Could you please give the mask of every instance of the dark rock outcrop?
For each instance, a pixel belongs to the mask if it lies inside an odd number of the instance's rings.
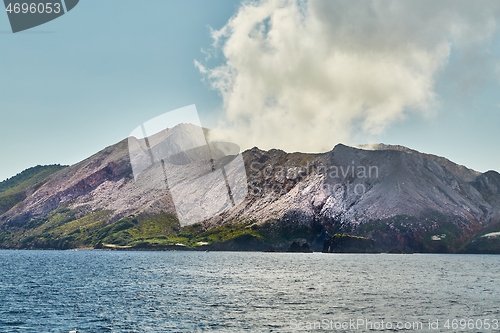
[[[268,252],[270,253],[274,252],[278,252],[274,246],[270,245],[264,252]]]
[[[476,236],[500,231],[500,175],[492,170],[482,174],[441,157],[421,153],[404,147],[380,145],[371,150],[358,149],[339,144],[331,151],[319,154],[289,153],[276,149],[267,151],[253,148],[242,153],[247,175],[248,195],[243,202],[222,213],[202,222],[203,230],[209,230],[226,224],[251,222],[255,227],[264,230],[263,238],[234,235],[233,239],[210,245],[213,249],[242,250],[265,250],[271,245],[283,252],[292,240],[303,239],[315,250],[320,250],[327,234],[346,234],[365,237],[375,241],[379,250],[400,249],[404,252],[460,252]],[[71,247],[79,232],[87,232],[90,225],[104,228],[130,215],[141,216],[176,212],[169,189],[141,186],[134,182],[127,141],[123,140],[72,166],[65,168],[30,186],[14,196],[5,192],[4,204],[0,208],[0,246],[23,247],[23,236],[40,237],[45,241],[51,237],[68,241]],[[167,147],[182,147],[191,127],[184,124],[164,132],[166,138],[158,137],[150,141],[153,150]],[[341,249],[372,251],[368,243],[358,244],[353,239],[350,244],[342,245]],[[342,250],[328,238],[327,252]],[[125,245],[132,241],[131,236],[123,233],[121,238]],[[144,172],[144,179],[154,178],[154,174]],[[76,220],[80,221],[65,229],[63,225]],[[168,145],[161,144],[162,140],[172,140]],[[186,168],[168,164],[168,168]],[[93,246],[98,243],[89,243],[81,246]]]
[[[199,250],[222,251],[263,251],[269,247],[269,245],[257,238],[251,235],[242,235],[232,239],[218,243],[216,243],[198,248]]]
[[[322,253],[378,253],[375,246],[375,242],[373,240],[362,237],[356,236],[351,236],[344,234],[336,234],[325,240]]]
[[[300,253],[311,253],[314,251],[312,251],[307,243],[303,243],[302,246],[299,242],[295,241],[291,243],[291,244],[287,251],[287,252]]]

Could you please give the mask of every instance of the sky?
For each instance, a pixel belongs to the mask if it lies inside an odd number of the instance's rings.
[[[341,142],[347,144],[383,143],[403,145],[423,152],[440,155],[479,171],[500,170],[499,132],[500,120],[500,1],[385,1],[287,0],[245,1],[84,0],[64,16],[24,32],[12,34],[6,13],[0,15],[0,181],[29,167],[40,164],[73,164],[127,137],[137,126],[168,111],[195,104],[203,126],[214,129],[214,138],[235,142],[243,149],[257,146],[263,149],[280,148],[288,151],[325,152]]]

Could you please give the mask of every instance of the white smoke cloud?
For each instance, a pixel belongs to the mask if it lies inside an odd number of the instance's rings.
[[[214,89],[218,90],[223,98],[225,115],[215,131],[215,139],[229,139],[245,148],[256,146],[264,149],[279,148],[289,151],[327,151],[339,142],[348,142],[354,131],[377,135],[396,121],[404,119],[408,111],[429,114],[436,102],[435,84],[437,75],[448,62],[451,51],[455,48],[470,50],[486,47],[497,29],[500,12],[500,1],[414,1],[392,0],[358,1],[311,0],[307,1],[285,0],[267,0],[254,2],[245,2],[223,28],[212,32],[215,48],[222,51],[224,63],[216,68],[208,68],[195,60],[196,65]]]

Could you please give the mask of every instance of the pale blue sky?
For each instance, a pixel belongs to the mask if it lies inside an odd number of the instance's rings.
[[[131,131],[142,123],[165,112],[196,103],[203,126],[213,126],[221,116],[222,99],[209,85],[194,65],[195,59],[212,68],[224,59],[206,60],[202,49],[209,49],[212,42],[209,27],[221,29],[240,6],[238,1],[177,1],[155,0],[142,1],[108,0],[83,0],[69,13],[58,19],[22,33],[11,34],[6,13],[0,13],[0,133],[0,181],[36,164],[73,164],[127,137]],[[500,123],[500,82],[494,60],[500,58],[500,36],[497,29],[490,47],[485,53],[486,61],[476,54],[472,58],[452,46],[448,63],[436,75],[436,104],[428,117],[411,113],[405,120],[393,122],[381,135],[365,135],[359,132],[353,133],[352,140],[359,143],[370,141],[404,145],[423,152],[437,154],[480,171],[491,169],[500,170],[500,161],[498,132]]]

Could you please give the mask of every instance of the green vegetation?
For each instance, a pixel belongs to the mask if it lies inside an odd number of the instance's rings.
[[[360,236],[350,235],[343,233],[339,233],[341,234],[335,234],[332,236],[331,237],[332,240],[349,239],[353,239],[368,240],[368,238]]]
[[[67,166],[53,165],[41,166],[39,165],[34,167],[27,169],[15,176],[4,181],[0,182],[0,215],[6,212],[26,198],[25,190],[32,186],[36,188],[42,184],[44,179],[45,179],[52,174],[66,167]]]
[[[62,206],[50,212],[45,218],[31,220],[22,227],[9,226],[0,230],[0,247],[13,248],[46,248],[54,249],[87,248],[91,247],[102,248],[177,248],[195,249],[206,246],[236,242],[241,245],[250,242],[256,242],[260,244],[282,244],[296,238],[306,238],[310,230],[305,226],[287,226],[277,221],[269,221],[260,226],[253,221],[236,221],[232,223],[214,227],[198,224],[181,227],[176,217],[168,213],[162,213],[155,215],[131,215],[112,222],[109,221],[113,213],[109,211],[82,212]]]
[[[229,224],[214,228],[204,232],[192,234],[195,244],[199,242],[205,242],[211,244],[216,243],[223,242],[240,237],[245,235],[249,235],[254,237],[258,239],[264,239],[257,226],[252,226],[252,223],[248,222],[249,223],[239,223]]]
[[[52,174],[68,166],[62,166],[57,164],[55,165],[47,165],[43,166],[39,165],[29,168],[14,176],[4,181],[0,182],[0,194],[8,190],[20,190],[25,189],[30,186],[42,180]]]
[[[96,212],[80,217],[78,212],[65,207],[60,207],[49,213],[44,219],[34,219],[30,221],[22,227],[11,227],[3,231],[4,237],[0,237],[0,245],[4,247],[25,248],[54,248],[63,249],[76,247],[91,246],[95,237],[95,233],[103,226],[106,219],[110,216],[109,212],[102,211]]]
[[[158,215],[152,216],[139,217],[134,219],[122,219],[113,225],[120,225],[120,230],[114,228],[110,230],[105,238],[102,238],[102,244],[107,244],[126,245],[135,248],[139,248],[143,247],[148,248],[154,247],[183,246],[187,248],[195,248],[205,245],[210,245],[227,241],[246,235],[250,235],[259,239],[263,238],[256,229],[251,227],[250,223],[236,223],[213,228],[208,230],[200,224],[197,224],[184,227],[180,227],[177,218],[167,213],[163,213]]]
[[[22,201],[26,198],[26,195],[23,190],[19,192],[7,193],[1,193],[0,196],[0,214],[2,214],[6,212],[16,205],[17,204]]]
[[[480,236],[474,238],[466,245],[462,251],[464,253],[487,254],[496,254],[500,253],[500,237],[484,237]]]
[[[32,219],[22,226],[3,226],[0,230],[0,248],[35,248],[58,249],[80,248],[185,249],[242,249],[269,248],[286,249],[291,241],[299,239],[310,240],[316,239],[324,231],[298,223],[294,220],[270,220],[259,225],[254,221],[233,221],[233,223],[216,226],[197,224],[181,227],[178,220],[174,215],[165,212],[154,215],[131,215],[115,220],[111,211],[81,211],[61,206],[40,219]],[[478,236],[469,243],[465,244],[469,237],[454,223],[442,220],[438,221],[436,216],[418,219],[406,216],[397,216],[391,219],[375,221],[360,225],[355,233],[383,241],[395,235],[411,235],[403,240],[412,243],[402,244],[408,249],[420,252],[459,252],[500,253],[500,239],[489,239]],[[331,252],[374,252],[372,240],[363,237],[350,235],[351,231],[331,228],[328,246],[324,251]],[[500,226],[492,226],[492,231],[500,230]]]
[[[460,252],[465,253],[490,254],[500,254],[500,236],[492,237],[483,237],[483,236],[491,233],[495,233],[500,232],[500,222],[492,224],[470,239],[465,243]]]
[[[302,238],[307,238],[310,236],[311,230],[307,225],[303,225],[292,223],[286,223],[282,221],[270,220],[258,227],[256,225],[255,227],[265,240],[271,243],[281,243],[286,242],[293,239]]]
[[[464,246],[464,244],[471,236],[466,229],[462,229],[458,226],[461,222],[449,217],[438,214],[434,212],[420,217],[401,215],[396,216],[383,220],[370,221],[370,223],[360,225],[355,233],[366,235],[388,236],[403,235],[410,249],[421,252],[452,253],[459,252]]]
[[[339,234],[335,234],[328,239],[324,243],[322,252],[327,253],[378,253],[375,247],[375,243],[373,240],[363,237],[357,236],[353,236],[343,233]]]

